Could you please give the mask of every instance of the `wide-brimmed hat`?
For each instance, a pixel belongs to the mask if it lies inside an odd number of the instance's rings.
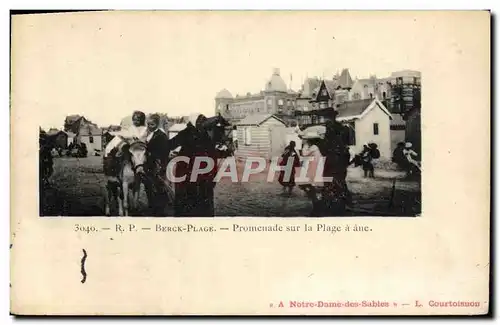
[[[317,139],[321,138],[320,134],[318,132],[314,132],[310,131],[305,133],[300,136],[301,138],[306,140],[309,139]]]

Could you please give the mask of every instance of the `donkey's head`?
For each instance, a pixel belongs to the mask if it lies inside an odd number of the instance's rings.
[[[144,168],[144,164],[146,163],[146,143],[138,141],[130,144],[126,150],[128,158],[132,165],[133,171],[138,174],[145,174]]]

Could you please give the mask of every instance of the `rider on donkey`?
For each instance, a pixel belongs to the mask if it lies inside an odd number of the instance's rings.
[[[130,140],[146,142],[147,135],[146,118],[145,113],[138,111],[134,111],[132,118],[132,124],[130,127],[114,133],[115,137],[107,144],[104,153],[104,174],[107,176],[116,178],[118,175],[118,162],[116,158],[120,152],[120,149]]]

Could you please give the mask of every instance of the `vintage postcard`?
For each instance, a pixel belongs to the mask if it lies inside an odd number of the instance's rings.
[[[489,313],[490,236],[490,11],[110,11],[11,15],[11,195],[11,312],[18,315],[478,315]]]

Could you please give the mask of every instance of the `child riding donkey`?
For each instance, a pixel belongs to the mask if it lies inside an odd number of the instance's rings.
[[[128,189],[132,188],[134,197],[133,204],[137,205],[140,185],[145,174],[144,168],[146,161],[146,144],[148,132],[145,124],[146,120],[146,116],[143,112],[135,111],[132,116],[132,125],[128,128],[116,133],[114,138],[107,144],[104,154],[104,173],[107,177],[107,191],[105,211],[107,216],[110,214],[110,201],[113,196],[117,197],[118,203],[119,215],[128,215]]]

